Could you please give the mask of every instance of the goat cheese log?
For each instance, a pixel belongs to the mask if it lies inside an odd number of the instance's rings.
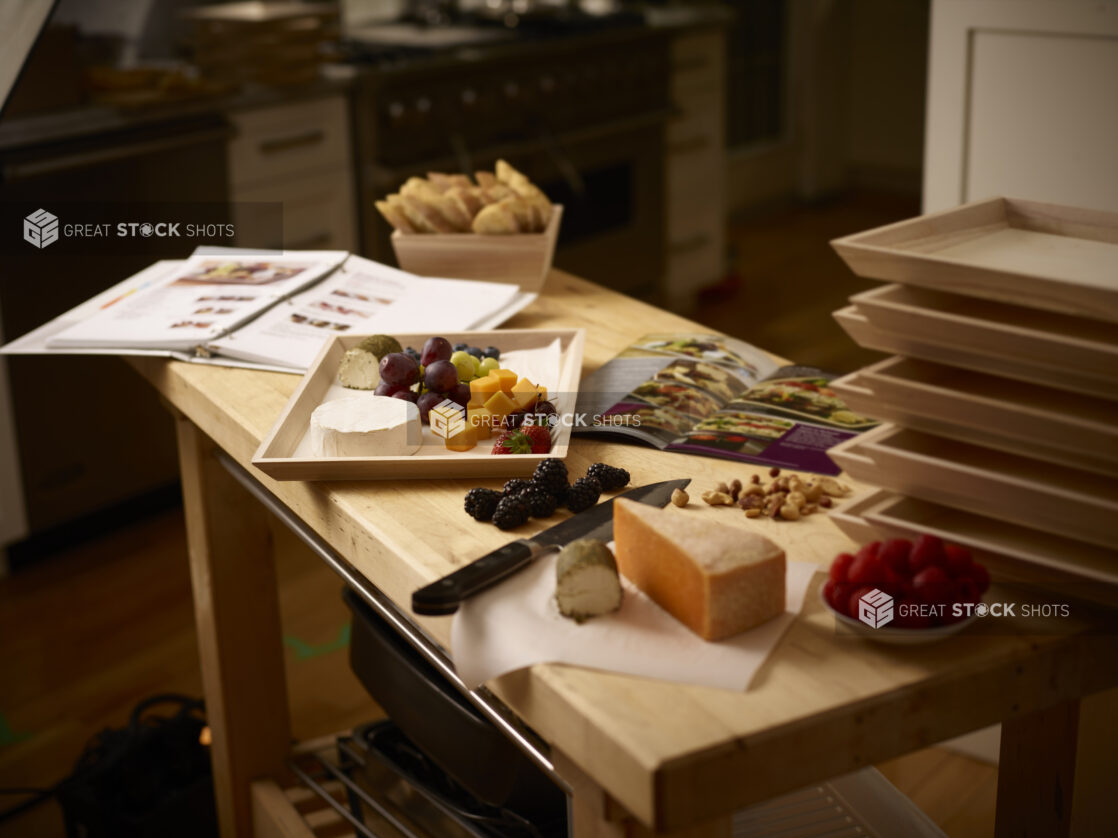
[[[708,520],[676,509],[662,509],[618,498],[614,502],[614,533],[616,561],[621,572],[647,595],[698,635],[709,641],[720,640],[756,626],[785,611],[785,555],[783,549],[769,539],[736,526]]]
[[[592,539],[581,539],[566,545],[559,554],[556,567],[556,600],[561,614],[580,623],[588,619],[617,610],[621,603],[622,593],[616,561],[606,544]]]

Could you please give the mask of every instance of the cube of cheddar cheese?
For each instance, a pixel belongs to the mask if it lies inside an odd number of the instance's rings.
[[[467,424],[474,429],[479,440],[489,439],[492,433],[495,423],[496,417],[488,410],[484,406],[476,407],[467,405]]]
[[[518,409],[516,404],[504,391],[498,391],[486,401],[484,407],[492,414],[499,417],[504,417]]]
[[[490,396],[499,391],[501,388],[499,379],[491,373],[491,374],[472,380],[469,385],[471,392],[471,402],[477,396],[484,396],[482,403]]]
[[[705,517],[671,508],[663,509],[619,498],[613,502],[615,554],[619,570],[659,605],[708,642],[723,639],[760,624],[785,611],[785,551],[769,539],[742,527],[709,520]]]
[[[535,404],[538,396],[538,387],[526,378],[520,378],[514,386],[509,394],[520,410],[526,410]]]
[[[510,393],[517,382],[519,378],[518,374],[512,370],[502,369],[497,369],[489,374],[498,379],[500,389],[506,393]]]
[[[475,429],[467,424],[463,429],[456,434],[447,438],[445,444],[447,449],[452,451],[459,452],[469,451],[476,446],[478,439],[478,435]]]

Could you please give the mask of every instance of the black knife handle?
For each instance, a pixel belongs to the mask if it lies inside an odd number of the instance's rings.
[[[418,615],[435,616],[454,614],[461,601],[496,584],[548,549],[530,541],[521,539],[510,543],[478,559],[435,582],[414,592],[412,596],[412,611]]]

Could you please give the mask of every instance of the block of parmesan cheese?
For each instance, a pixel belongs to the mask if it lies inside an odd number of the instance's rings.
[[[662,509],[622,499],[614,500],[614,525],[615,555],[619,570],[654,601],[705,640],[720,640],[763,623],[785,611],[785,555],[782,548],[767,538],[737,526],[710,520],[669,507]]]

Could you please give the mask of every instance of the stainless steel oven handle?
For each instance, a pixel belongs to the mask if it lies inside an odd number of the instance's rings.
[[[214,455],[228,473],[321,558],[412,646],[430,663],[469,701],[569,795],[570,787],[556,771],[548,754],[549,746],[508,709],[506,705],[484,686],[472,690],[459,678],[449,657],[439,644],[417,625],[386,595],[370,582],[235,460],[218,448]]]
[[[52,157],[21,163],[8,163],[3,166],[3,180],[10,182],[125,160],[136,157],[169,151],[213,141],[224,141],[231,136],[231,129],[226,127],[200,131],[188,134],[110,147],[93,151]]]

